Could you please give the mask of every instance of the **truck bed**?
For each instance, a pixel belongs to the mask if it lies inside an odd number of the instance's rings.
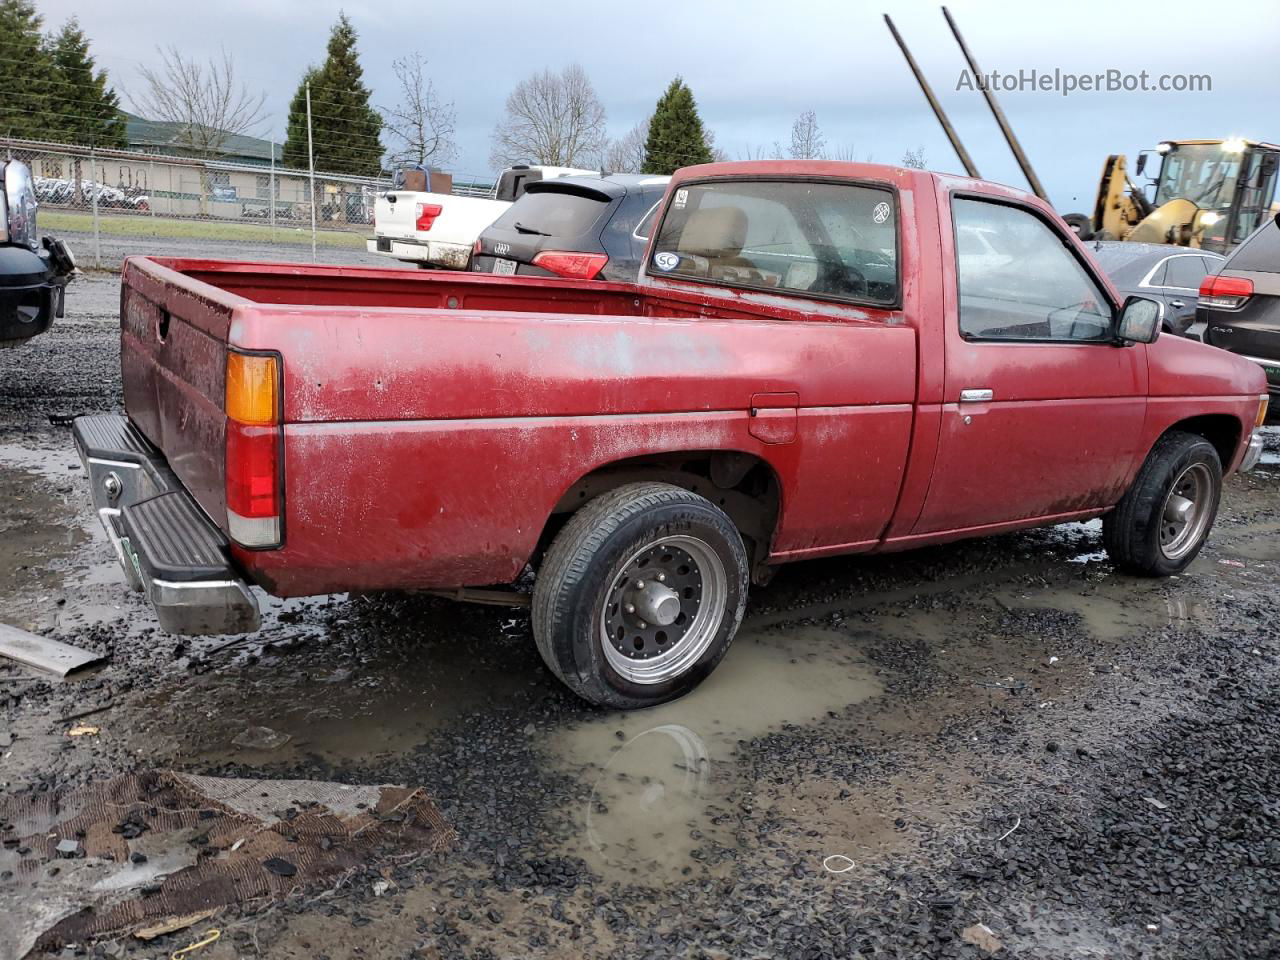
[[[584,472],[654,450],[735,450],[776,457],[779,470],[796,470],[774,548],[794,552],[833,542],[843,546],[877,539],[893,510],[909,443],[916,378],[916,332],[892,309],[864,319],[850,309],[799,311],[780,298],[653,290],[642,285],[440,272],[132,257],[126,264],[122,297],[122,359],[128,415],[216,523],[225,528],[225,359],[227,347],[279,353],[283,369],[285,544],[281,550],[236,552],[241,563],[278,593],[498,583],[518,576],[556,503]],[[760,424],[780,418],[801,425],[799,442],[772,445]],[[804,450],[816,444],[848,465],[835,475]],[[333,569],[334,551],[346,551],[348,567]]]

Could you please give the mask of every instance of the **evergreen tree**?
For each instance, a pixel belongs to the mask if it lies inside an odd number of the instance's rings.
[[[306,84],[311,84],[312,129],[315,168],[319,171],[373,176],[381,172],[383,150],[380,140],[382,117],[370,104],[370,91],[364,84],[356,47],[357,35],[346,14],[341,12],[328,40],[326,61],[319,69],[309,67],[291,103],[284,152],[286,165],[304,167],[307,163]]]
[[[644,170],[649,173],[670,175],[681,167],[710,162],[715,158],[698,112],[695,100],[689,87],[677,76],[658,101],[651,120],[645,147]]]
[[[306,88],[310,84],[314,98],[319,71],[314,66],[307,68],[290,103],[286,131],[286,139],[283,149],[283,164],[287,167],[299,169],[307,169],[309,161],[308,150]]]
[[[0,0],[0,90],[6,93],[0,97],[0,136],[34,139],[48,138],[51,105],[58,91],[49,55],[41,34],[42,19],[30,0]]]
[[[116,93],[107,84],[107,76],[104,70],[95,71],[95,62],[89,51],[89,41],[73,17],[50,40],[46,48],[51,59],[55,93],[50,102],[50,130],[44,137],[68,143],[121,148],[127,145],[125,123]]]

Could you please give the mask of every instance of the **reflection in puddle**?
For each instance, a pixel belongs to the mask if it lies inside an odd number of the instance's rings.
[[[578,816],[580,831],[570,845],[605,877],[635,880],[686,872],[713,846],[736,847],[733,831],[735,817],[725,816],[721,806],[733,790],[750,784],[750,773],[732,762],[738,743],[790,724],[807,724],[882,693],[882,687],[858,656],[856,647],[846,634],[817,628],[797,628],[786,631],[751,631],[740,634],[722,665],[695,692],[679,701],[649,710],[603,716],[557,734],[549,746],[560,763],[594,782],[591,798]]]
[[[1105,584],[1086,595],[1068,590],[1052,589],[1030,593],[1006,591],[994,595],[1007,608],[1030,608],[1065,612],[1079,616],[1089,634],[1100,640],[1120,640],[1137,634],[1146,629],[1171,626],[1180,629],[1188,624],[1203,621],[1206,614],[1202,604],[1189,602],[1179,597],[1166,597],[1152,593],[1134,593],[1125,581],[1118,581],[1113,584]]]

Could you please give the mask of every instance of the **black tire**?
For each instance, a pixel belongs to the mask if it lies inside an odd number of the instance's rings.
[[[739,533],[727,515],[707,499],[682,488],[662,483],[630,483],[597,497],[578,510],[552,542],[535,581],[531,623],[540,654],[553,673],[577,695],[596,705],[620,710],[657,705],[685,695],[707,677],[725,655],[741,622],[748,589],[748,558]],[[625,647],[632,637],[622,637],[606,652],[605,628],[630,594],[621,593],[644,581],[623,575],[640,564],[671,562],[671,550],[680,555],[680,547],[652,547],[659,557],[641,556],[650,546],[669,538],[702,553],[708,586],[704,593],[699,564],[692,563],[698,597],[709,599],[708,607],[689,607],[693,587],[677,595],[687,631],[657,653],[633,653]],[[664,662],[679,663],[671,654],[684,639],[692,640],[681,655],[698,654],[671,677],[638,681],[618,671],[632,669],[628,660],[615,667],[620,658],[634,657],[637,670]],[[664,631],[642,621],[624,630],[649,631],[669,642]],[[645,635],[646,650],[660,642]],[[689,575],[689,563],[679,568]]]
[[[1094,233],[1091,220],[1087,215],[1080,213],[1071,213],[1064,215],[1063,219],[1077,235],[1081,241],[1086,241],[1092,238]]]
[[[1113,511],[1105,516],[1103,522],[1104,545],[1113,562],[1123,571],[1144,576],[1168,576],[1184,570],[1197,556],[1215,520],[1222,490],[1222,467],[1216,448],[1201,436],[1181,431],[1171,431],[1160,438],[1141,467],[1133,484]],[[1192,475],[1208,485],[1203,497],[1194,498],[1195,524],[1200,529],[1189,531],[1187,541],[1181,544],[1172,537],[1173,526],[1168,519],[1166,509],[1177,485],[1185,484]]]

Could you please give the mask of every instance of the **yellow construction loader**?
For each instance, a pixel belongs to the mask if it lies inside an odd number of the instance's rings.
[[[1262,220],[1278,211],[1275,201],[1280,146],[1237,138],[1221,140],[1172,140],[1161,142],[1155,150],[1140,152],[1134,175],[1141,177],[1153,152],[1160,160],[1159,172],[1141,187],[1129,177],[1124,155],[1109,155],[1104,165],[1092,216],[1073,212],[1063,217],[1084,240],[1090,238],[1180,245],[1225,252],[1248,236]]]

